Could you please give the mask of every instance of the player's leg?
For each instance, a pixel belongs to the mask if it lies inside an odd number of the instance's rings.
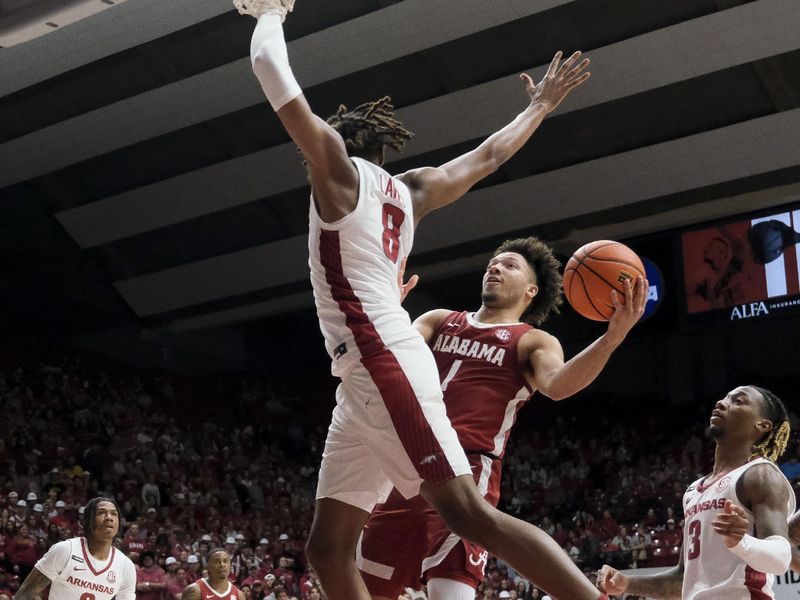
[[[337,405],[334,410],[325,445],[319,476],[315,513],[306,548],[309,561],[314,567],[330,600],[369,600],[370,596],[357,570],[354,558],[359,536],[375,504],[384,500],[391,489],[391,485],[373,453],[363,444],[363,438],[369,434],[364,431],[364,422],[357,411],[368,403],[361,396],[356,381],[344,380],[337,390]]]
[[[419,496],[406,500],[397,490],[393,490],[386,502],[375,507],[363,531],[357,548],[356,564],[373,600],[384,598],[395,600],[408,588],[417,589],[420,583],[421,564],[428,548],[428,538],[426,530],[427,514],[431,509],[427,503]]]
[[[468,476],[461,476],[450,480],[437,482],[427,481],[422,484],[421,493],[443,518],[452,532],[484,547],[492,554],[502,559],[535,584],[560,600],[596,600],[603,597],[550,536],[531,524],[504,514],[490,505],[480,494],[472,478]]]
[[[345,599],[368,600],[370,595],[353,560],[353,555],[361,530],[369,517],[369,513],[346,503],[330,498],[321,498],[316,501],[315,513],[306,548],[307,557],[317,572],[328,597],[332,599]]]
[[[461,581],[442,578],[429,579],[427,586],[428,596],[429,600],[475,600],[476,588]]]

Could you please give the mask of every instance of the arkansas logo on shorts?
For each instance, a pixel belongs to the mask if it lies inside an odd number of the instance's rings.
[[[511,335],[512,335],[510,331],[506,329],[499,329],[495,331],[495,336],[500,340],[504,342],[508,341],[511,337]]]

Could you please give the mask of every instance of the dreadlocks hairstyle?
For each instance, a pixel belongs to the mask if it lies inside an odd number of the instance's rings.
[[[752,457],[762,457],[774,462],[784,453],[790,436],[790,425],[787,411],[782,401],[773,393],[761,387],[750,385],[749,387],[758,391],[762,395],[766,412],[765,416],[773,423],[773,427],[760,442],[754,445]]]
[[[114,499],[102,496],[98,496],[88,501],[84,509],[82,523],[84,535],[88,538],[94,534],[95,526],[95,519],[97,512],[97,508],[100,502],[108,502],[113,504],[119,516],[121,517],[122,513],[118,505]],[[121,526],[120,526],[115,537],[120,536]]]
[[[386,96],[378,100],[362,104],[351,111],[341,104],[336,114],[330,117],[327,121],[344,139],[348,155],[364,158],[369,158],[382,155],[384,147],[388,146],[399,152],[403,149],[406,141],[413,137],[412,133],[403,127],[401,123],[394,118],[394,112],[390,97]]]
[[[493,256],[507,252],[513,252],[522,255],[535,273],[539,290],[521,317],[523,321],[537,325],[542,323],[552,314],[559,314],[559,308],[563,302],[562,293],[562,284],[561,265],[554,255],[551,248],[547,244],[535,237],[530,237],[504,241],[495,251]]]

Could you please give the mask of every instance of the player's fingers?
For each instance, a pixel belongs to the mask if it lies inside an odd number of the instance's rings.
[[[577,61],[581,55],[581,51],[576,51],[564,61],[558,70],[558,76],[564,77]]]
[[[419,276],[415,274],[411,276],[411,277],[405,286],[406,292],[408,292],[412,290],[418,284],[419,280]]]
[[[611,293],[611,299],[615,310],[615,314],[622,306],[622,302],[621,304],[619,293],[615,290],[612,290]]]
[[[567,91],[571,90],[578,86],[582,84],[590,78],[591,73],[587,71],[578,77],[567,82],[564,87],[565,87]]]
[[[568,71],[564,76],[565,80],[569,81],[573,79],[579,75],[590,63],[590,59],[586,58],[583,60],[573,68]]]
[[[524,73],[520,73],[520,79],[525,83],[527,87],[535,87],[535,84],[532,79],[528,74]]]
[[[547,70],[546,77],[552,77],[556,74],[558,67],[559,62],[563,54],[562,51],[558,51],[553,58]]]

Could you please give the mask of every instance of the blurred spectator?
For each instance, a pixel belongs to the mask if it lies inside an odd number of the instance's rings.
[[[167,590],[167,580],[166,575],[163,569],[155,563],[155,557],[152,551],[147,550],[141,554],[140,561],[140,567],[137,572],[137,577],[136,592],[137,600],[165,600],[165,594]]]

